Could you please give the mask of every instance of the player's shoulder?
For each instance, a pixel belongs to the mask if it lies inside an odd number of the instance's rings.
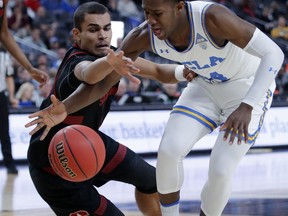
[[[128,34],[133,38],[135,39],[139,38],[137,39],[142,39],[148,37],[149,33],[149,27],[147,21],[142,22],[139,26],[138,26],[131,30],[132,31]]]
[[[211,3],[205,12],[206,20],[207,18],[210,19],[218,19],[222,17],[224,17],[230,14],[231,12],[232,11],[225,6],[221,4],[213,2],[214,3]]]
[[[149,27],[147,22],[145,21],[130,31],[121,44],[120,48],[126,53],[124,54],[130,56],[128,57],[133,57],[128,55],[132,54],[135,55],[136,53],[139,54],[144,51],[146,51],[150,49],[149,31]]]

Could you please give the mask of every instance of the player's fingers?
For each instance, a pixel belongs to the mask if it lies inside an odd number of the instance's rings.
[[[42,117],[42,111],[38,111],[29,115],[28,114],[28,118]]]
[[[141,70],[133,65],[127,65],[128,68],[130,73],[139,73],[140,71]]]
[[[240,145],[242,141],[243,133],[243,122],[239,125],[238,130],[238,142],[236,142]]]
[[[57,105],[59,102],[59,101],[53,93],[50,97],[50,99],[53,105]]]
[[[244,137],[245,143],[248,143],[249,136],[248,131],[248,125],[245,125],[244,128]]]
[[[108,54],[109,55],[110,54],[114,55],[115,52],[113,50],[109,48],[107,48]]]
[[[139,78],[138,80],[138,78],[134,76],[129,73],[127,76],[128,79],[132,82],[137,83],[135,84],[140,84],[141,82]]]
[[[44,140],[47,135],[49,132],[51,128],[52,127],[49,127],[47,126],[42,134],[40,138],[40,140]]]
[[[37,124],[41,122],[43,120],[40,118],[36,118],[38,119],[34,119],[34,120],[29,122],[26,124],[25,125],[26,128]]]
[[[220,131],[226,131],[224,133],[223,140],[226,141],[229,135],[231,128],[231,126],[229,126],[228,120],[220,127]]]
[[[194,77],[193,76],[192,74],[187,74],[185,77],[188,82],[192,81]]]
[[[229,144],[233,144],[235,138],[238,132],[238,126],[237,125],[233,125],[233,127],[230,131],[230,137]]]
[[[116,56],[121,59],[123,59],[124,53],[123,51],[118,51],[120,52],[116,53]]]
[[[134,63],[131,58],[124,56],[123,55],[122,60],[126,62],[134,64],[132,63]]]
[[[29,136],[30,134],[31,136],[35,134],[35,133],[41,129],[41,127],[40,129],[37,125],[33,130],[29,132]]]

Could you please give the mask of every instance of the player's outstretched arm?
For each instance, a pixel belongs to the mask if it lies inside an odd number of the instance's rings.
[[[116,84],[119,80],[122,77],[114,71],[103,80],[94,85],[90,85],[83,83],[68,97],[62,102],[60,101],[53,95],[50,97],[52,104],[48,107],[42,110],[36,112],[28,116],[30,118],[37,118],[30,122],[25,125],[25,127],[30,127],[36,125],[38,125],[28,134],[32,135],[42,128],[46,126],[44,131],[40,138],[41,141],[46,137],[51,128],[65,120],[67,115],[75,112],[85,107],[98,100],[106,94],[112,86]]]
[[[162,83],[177,83],[180,81],[186,81],[190,82],[197,74],[193,71],[190,70],[186,68],[182,65],[174,64],[157,64],[145,59],[138,57],[135,62],[135,66],[141,70],[138,73],[139,76],[158,81]]]
[[[119,51],[118,53],[112,52],[114,51],[110,50],[108,55],[107,56],[107,60],[108,64],[112,67],[114,71],[118,73],[120,75],[126,75],[127,78],[131,81],[136,83],[140,83],[140,80],[136,77],[131,74],[136,74],[140,72],[140,69],[136,67],[135,66],[133,61],[129,58],[125,56],[123,51]]]
[[[50,98],[52,103],[52,104],[48,107],[42,110],[36,112],[28,116],[30,118],[37,118],[30,122],[25,125],[25,127],[30,127],[36,125],[38,125],[28,134],[32,135],[42,128],[46,126],[45,130],[41,136],[40,140],[43,140],[46,136],[50,130],[51,128],[60,123],[67,117],[67,114],[66,109],[64,103],[60,101],[53,95],[52,94]]]
[[[78,64],[75,68],[74,73],[77,78],[78,79],[88,84],[95,84],[101,81],[110,74],[113,70],[117,72],[117,73],[121,75],[127,73],[135,73],[139,72],[139,69],[134,66],[134,62],[129,58],[125,57],[123,51],[115,52],[111,49],[107,49],[108,53],[108,55],[104,57],[96,59],[95,61],[83,61]],[[135,77],[131,77],[130,79],[134,82],[140,82],[140,80]],[[97,71],[97,73],[94,72]]]

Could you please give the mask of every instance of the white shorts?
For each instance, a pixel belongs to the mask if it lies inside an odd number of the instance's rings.
[[[211,132],[220,125],[224,123],[228,117],[240,104],[246,95],[254,79],[254,77],[243,79],[234,80],[226,82],[213,84],[206,81],[202,77],[197,77],[191,82],[190,82],[183,92],[175,106],[173,107],[172,114],[175,113],[183,114],[196,120],[207,127]],[[270,108],[272,102],[272,98],[275,87],[275,81],[270,87],[270,88],[254,108],[252,112],[251,121],[248,128],[249,136],[249,143],[253,144],[260,131],[266,111]]]

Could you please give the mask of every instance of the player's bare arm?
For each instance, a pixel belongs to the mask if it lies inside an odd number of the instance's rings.
[[[220,46],[224,45],[228,41],[247,51],[247,52],[260,58],[261,58],[261,62],[256,73],[255,79],[246,96],[240,105],[229,117],[221,128],[221,130],[225,130],[224,140],[228,139],[229,134],[231,133],[229,142],[232,144],[237,134],[238,136],[238,144],[241,144],[243,134],[245,142],[248,142],[248,128],[251,118],[251,113],[254,106],[266,92],[273,81],[282,64],[284,56],[283,53],[279,47],[263,33],[259,31],[256,27],[238,17],[228,9],[221,5],[215,4],[210,7],[207,11],[206,18],[206,23],[208,31],[212,37]],[[266,44],[266,49],[262,44]]]
[[[126,37],[125,37],[120,46],[118,50],[120,50],[124,51],[126,57],[128,57],[134,60],[141,54],[146,51],[150,51],[150,45],[149,36],[148,25],[146,21],[145,21],[137,27],[130,31]]]
[[[113,71],[101,81],[97,83],[92,85],[84,83],[81,84],[70,96],[66,98],[63,102],[65,106],[67,114],[70,114],[76,112],[85,107],[95,102],[105,95],[109,90],[112,87],[120,80],[121,76],[117,73]]]
[[[8,27],[6,11],[6,7],[4,13],[3,17],[2,26],[0,33],[0,40],[3,45],[6,49],[21,65],[23,67],[31,74],[32,78],[39,82],[41,87],[46,84],[46,83],[49,78],[49,77],[46,72],[40,70],[33,67],[25,55],[22,51],[13,37],[9,31]]]
[[[116,72],[112,72],[104,79],[96,84],[92,85],[87,84],[83,83],[68,97],[63,101],[59,101],[53,94],[50,98],[52,103],[49,107],[31,114],[28,117],[33,120],[26,124],[25,127],[30,127],[36,125],[36,127],[28,134],[33,135],[42,128],[45,127],[45,129],[40,138],[42,141],[46,137],[51,128],[65,120],[68,115],[77,111],[85,107],[98,100],[106,94],[110,88],[114,85],[120,80],[121,76]]]
[[[117,51],[124,51],[126,57],[133,59],[131,60],[136,60],[139,55],[144,52],[149,50],[150,49],[148,33],[148,27],[146,22],[143,22],[142,24],[130,31],[126,37],[125,37]],[[128,77],[128,79],[133,81],[134,77],[131,72],[127,71],[125,71],[120,75]]]
[[[112,72],[113,69],[120,74],[124,73],[128,71],[132,73],[136,73],[140,70],[134,66],[134,62],[129,58],[125,57],[123,51],[116,53],[112,50],[108,48],[109,52],[108,55],[102,58],[97,59],[93,62],[89,61],[84,61],[79,63],[75,68],[74,73],[77,78],[82,81],[89,84],[94,84],[102,80],[108,75]]]
[[[206,16],[206,25],[209,33],[213,39],[219,46],[223,46],[228,41],[240,47],[240,48],[244,48],[248,43],[252,37],[256,27],[251,24],[240,18],[227,8],[219,4],[213,4],[207,9]]]
[[[148,25],[146,21],[131,31],[125,38],[121,44],[119,49],[124,51],[125,56],[129,57],[134,60],[136,58],[135,66],[141,70],[137,74],[143,77],[151,79],[156,80],[163,83],[176,83],[180,81],[175,78],[175,72],[176,64],[156,64],[152,62],[139,57],[138,56],[142,53],[146,51],[151,51],[149,36]],[[184,80],[191,81],[196,74],[193,71],[185,70],[183,66],[183,76]],[[130,74],[122,74],[125,76],[132,76],[131,72]]]
[[[135,62],[135,66],[141,70],[137,73],[142,77],[143,77],[161,82],[162,83],[177,83],[182,80],[180,80],[176,79],[175,74],[176,67],[180,67],[180,71],[178,72],[182,73],[182,77],[183,77],[182,81],[186,81],[190,82],[196,75],[196,73],[186,68],[183,67],[185,66],[180,66],[176,64],[157,64],[139,57],[138,57]]]

